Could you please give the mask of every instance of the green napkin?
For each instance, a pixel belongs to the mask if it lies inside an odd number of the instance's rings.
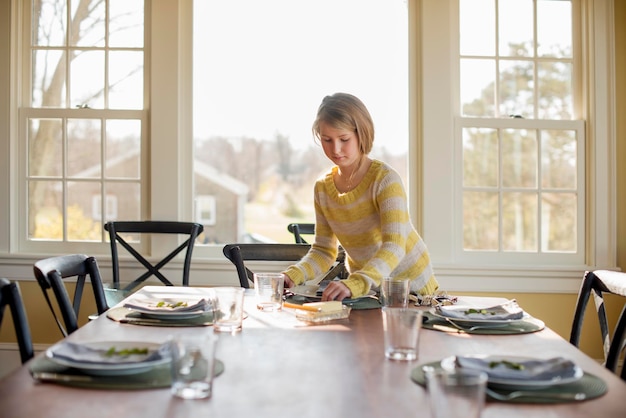
[[[190,318],[182,318],[173,320],[169,319],[157,319],[153,317],[148,318],[139,313],[123,307],[119,307],[115,308],[112,308],[105,312],[108,318],[118,322],[146,326],[175,327],[209,326],[213,324],[212,312],[208,312],[205,314]]]

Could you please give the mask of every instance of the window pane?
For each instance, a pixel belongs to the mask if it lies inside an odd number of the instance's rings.
[[[537,0],[537,51],[539,56],[547,57],[572,58],[572,6],[570,1]]]
[[[498,223],[499,215],[499,208],[498,193],[486,192],[466,192],[463,193],[463,250],[470,250],[495,251],[499,250],[499,227]]]
[[[108,108],[113,109],[142,109],[144,100],[143,88],[144,84],[143,77],[143,52],[121,51],[117,52],[113,51],[109,53],[109,99]]]
[[[477,56],[495,56],[495,4],[494,0],[461,0],[459,4],[460,10],[460,53],[464,56],[472,55]]]
[[[72,0],[70,3],[72,7],[72,25],[69,26],[69,37],[71,46],[91,47],[103,47],[105,44],[105,2],[98,1],[76,0]],[[76,28],[75,32],[72,31]]]
[[[500,63],[500,90],[499,94],[500,104],[500,113],[503,115],[520,115],[525,118],[534,118],[534,85],[535,83],[533,71],[534,67],[532,61],[506,61],[502,60]]]
[[[538,63],[538,117],[544,119],[558,119],[563,120],[574,119],[573,108],[573,90],[572,67],[572,63],[554,62],[547,61]]]
[[[498,0],[498,7],[499,51],[499,55],[503,56],[522,57],[534,56],[533,45],[533,0]]]
[[[28,146],[30,158],[29,161],[29,176],[52,177],[60,177],[63,173],[63,165],[58,162],[63,162],[63,129],[62,120],[58,119],[29,119]]]
[[[538,205],[536,193],[503,193],[502,201],[503,241],[503,251],[510,251],[524,252],[528,251],[537,251],[538,246],[537,237],[537,211]]]
[[[141,220],[140,209],[141,200],[140,199],[141,194],[140,184],[136,182],[135,183],[113,182],[107,182],[105,185],[105,193],[107,197],[108,206],[105,212],[107,215],[103,221],[121,220],[132,221]]]
[[[31,92],[32,90],[32,107],[52,107],[57,108],[66,106],[66,74],[63,70],[65,67],[65,56],[61,51],[41,50],[35,50],[32,54],[32,65],[33,71]]]
[[[104,51],[84,51],[79,53],[71,62],[70,75],[70,101],[72,106],[79,107],[86,105],[91,108],[104,108]]]
[[[471,59],[460,59],[460,65],[461,83],[460,87],[462,112],[464,116],[475,117],[495,117],[495,92],[496,66],[494,60]]]
[[[97,119],[68,119],[67,124],[67,177],[92,178],[101,178],[101,122]]]
[[[575,189],[577,186],[577,144],[575,131],[554,131],[548,130],[541,133],[542,167],[542,187],[550,189]]]
[[[502,169],[503,187],[520,188],[537,188],[537,172],[538,168],[537,153],[537,141],[535,131],[507,129],[502,132]]]
[[[99,211],[94,211],[92,205],[93,200],[92,197],[101,195],[101,184],[98,182],[68,182],[67,191],[67,241],[100,241],[102,237],[102,222],[100,217],[94,218],[94,215],[100,215]]]
[[[66,38],[65,28],[67,28],[67,0],[33,0],[32,27],[32,46],[64,46]]]
[[[111,178],[140,179],[140,169],[141,125],[141,121],[135,120],[108,120],[106,123],[106,145],[105,178]]]
[[[61,181],[29,181],[29,202],[31,203],[28,209],[28,235],[29,239],[40,240],[48,240],[59,241],[63,239],[63,184]]]
[[[131,47],[142,48],[144,43],[144,0],[123,0],[121,1],[113,1],[109,2],[109,46],[114,47]]]
[[[543,193],[542,198],[542,250],[546,252],[554,251],[565,252],[575,252],[577,249],[576,241],[577,233],[577,196],[573,193]]]
[[[293,242],[295,238],[286,230],[290,222],[314,222],[313,187],[315,179],[332,165],[314,141],[311,126],[318,107],[324,96],[340,91],[354,94],[363,100],[372,115],[376,128],[376,138],[371,156],[386,161],[405,176],[408,142],[408,49],[407,6],[405,0],[315,0],[296,2],[289,0],[235,0],[231,1],[197,0],[194,4],[194,119],[195,196],[216,196],[215,225],[206,227],[207,242],[228,242],[252,240]],[[201,220],[203,213],[195,213],[195,220]]]
[[[499,151],[497,131],[492,129],[487,129],[465,128],[463,131],[463,187],[498,187],[498,172],[499,166],[498,161],[499,155]]]

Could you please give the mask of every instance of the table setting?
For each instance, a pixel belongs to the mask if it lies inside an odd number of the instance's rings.
[[[483,372],[487,375],[486,398],[491,401],[521,403],[552,403],[579,402],[599,397],[605,394],[607,390],[607,385],[602,379],[593,374],[584,371],[571,360],[559,357],[551,358],[498,355],[484,356],[451,356],[438,361],[421,364],[413,368],[411,372],[411,380],[420,385],[425,386],[427,382],[427,372],[442,370],[449,372],[468,369]]]
[[[209,289],[184,287],[176,288],[175,293],[170,290],[165,291],[161,287],[153,286],[148,286],[140,292],[131,295],[123,302],[108,310],[106,314],[108,318],[121,323],[146,326],[183,327],[206,326],[213,325],[214,308],[213,304],[214,298],[214,292]]]
[[[499,335],[520,334],[536,332],[545,328],[545,322],[533,317],[522,309],[514,299],[474,297],[468,296],[461,296],[456,298],[454,304],[445,305],[441,304],[436,304],[424,312],[424,328],[437,331],[452,333],[457,333]]]
[[[170,387],[172,383],[170,341],[163,343],[140,341],[112,341],[101,340],[76,343],[63,340],[46,350],[45,355],[34,359],[29,368],[32,377],[37,381],[54,383],[69,386],[99,389],[145,389]],[[215,360],[214,375],[218,377],[224,370],[224,364],[219,360]]]

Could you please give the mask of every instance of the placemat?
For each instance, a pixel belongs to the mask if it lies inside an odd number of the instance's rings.
[[[584,372],[583,377],[575,382],[559,385],[555,385],[545,388],[535,389],[544,395],[548,393],[560,394],[565,393],[583,393],[587,396],[584,400],[551,398],[543,396],[541,397],[527,397],[515,398],[505,401],[494,400],[488,396],[488,401],[514,403],[554,403],[579,402],[599,397],[603,395],[607,392],[608,388],[605,382],[597,376]],[[414,368],[411,372],[411,380],[420,385],[425,387],[425,375],[422,367],[429,366],[437,369],[441,369],[440,361],[436,362],[422,364]],[[507,394],[515,390],[507,390],[498,388],[493,390],[501,394]]]
[[[146,317],[139,313],[123,307],[110,308],[106,313],[108,318],[118,322],[123,323],[146,326],[173,327],[183,327],[206,326],[213,325],[213,315],[211,311],[206,314],[191,318],[171,320],[164,320]]]
[[[115,376],[97,376],[85,374],[79,370],[59,365],[44,356],[39,356],[34,358],[30,366],[30,371],[33,376],[37,373],[51,373],[63,376],[67,376],[69,380],[64,380],[60,379],[53,382],[58,384],[75,387],[98,389],[108,389],[112,390],[127,389],[131,390],[161,388],[167,387],[171,387],[171,373],[169,363],[157,366],[150,370],[145,372],[135,374]],[[225,369],[224,363],[220,360],[216,359],[215,368],[215,377],[221,375]],[[73,375],[79,378],[74,380],[70,379]]]
[[[536,332],[545,329],[544,322],[536,318],[531,317],[527,319],[502,326],[494,327],[488,327],[484,328],[480,326],[475,328],[469,327],[465,328],[460,326],[456,327],[452,324],[444,319],[439,318],[433,315],[428,311],[424,311],[424,321],[422,328],[445,332],[454,333],[480,334],[499,335],[522,334]]]
[[[351,299],[342,301],[343,304],[357,310],[368,309],[374,309],[381,308],[381,304],[377,297],[364,297],[357,299],[353,300]],[[304,296],[294,295],[296,296],[291,296],[286,299],[287,302],[298,304],[301,304],[309,302],[318,302],[321,300],[316,298],[315,299]]]

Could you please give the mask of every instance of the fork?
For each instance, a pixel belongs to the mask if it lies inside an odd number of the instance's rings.
[[[497,326],[491,325],[479,325],[468,327],[459,325],[448,318],[446,318],[447,322],[449,323],[456,328],[463,331],[472,331],[480,329],[496,329],[502,327],[502,325],[498,324]],[[521,328],[518,330],[523,331]]]
[[[586,394],[581,392],[573,393],[575,392],[565,393],[554,393],[538,391],[514,391],[506,394],[500,393],[489,388],[486,388],[486,394],[491,398],[502,401],[506,401],[524,397],[553,399],[582,401],[586,399]]]

